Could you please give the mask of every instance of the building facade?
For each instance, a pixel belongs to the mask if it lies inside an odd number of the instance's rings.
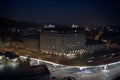
[[[88,39],[86,40],[86,44],[85,51],[88,53],[93,53],[98,50],[101,50],[106,48],[106,44],[104,42],[96,40]]]
[[[85,36],[85,31],[80,28],[45,28],[41,30],[40,33],[40,51],[44,53],[48,53],[58,55],[76,54],[74,53],[78,54],[77,53],[79,54],[81,51],[82,50],[85,48],[86,37]]]

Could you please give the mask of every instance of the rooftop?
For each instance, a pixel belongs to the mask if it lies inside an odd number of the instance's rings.
[[[83,28],[77,28],[63,27],[58,27],[56,28],[45,28],[41,29],[40,33],[51,34],[72,34],[70,33],[74,34],[73,33],[75,34],[83,32],[85,32]]]
[[[13,59],[18,57],[20,57],[13,52],[9,51],[8,51],[4,53],[5,57],[8,57],[9,59]]]
[[[14,80],[19,80],[34,76],[38,76],[39,74],[39,76],[44,75],[50,75],[50,73],[47,67],[46,66],[46,65],[31,66],[27,65],[29,66],[21,65],[19,65],[17,66],[13,68],[14,67],[4,66],[5,67],[1,70],[0,68],[0,79],[9,80],[9,79]]]

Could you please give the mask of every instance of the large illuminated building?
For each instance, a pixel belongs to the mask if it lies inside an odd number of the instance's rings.
[[[105,43],[102,42],[98,40],[88,40],[86,37],[86,31],[82,28],[80,28],[76,25],[72,25],[71,27],[63,26],[47,25],[48,26],[44,26],[41,30],[40,28],[39,33],[40,31],[39,36],[40,37],[36,38],[31,37],[26,39],[27,38],[24,38],[23,43],[26,48],[38,51],[40,51],[40,53],[52,54],[55,55],[62,56],[70,58],[74,58],[79,55],[84,55],[90,53],[94,53],[94,51],[105,48]]]
[[[79,28],[78,27],[74,25],[70,28],[71,27],[57,27],[56,29],[54,25],[50,25],[52,26],[44,27],[40,32],[40,51],[44,53],[48,53],[57,55],[70,56],[68,55],[82,54],[80,53],[84,52],[86,39],[85,35],[85,31],[83,29]]]

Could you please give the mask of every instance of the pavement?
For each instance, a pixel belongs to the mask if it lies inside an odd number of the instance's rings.
[[[120,66],[119,68],[120,64],[118,65],[114,65],[116,64],[112,65],[113,66],[115,67],[112,67],[106,70],[103,70],[96,67],[95,69],[95,67],[87,69],[88,70],[83,70],[83,71],[76,68],[75,67],[71,68],[68,66],[60,68],[58,68],[58,69],[51,72],[51,78],[54,77],[56,77],[56,80],[63,80],[63,78],[68,76],[73,77],[77,80],[112,80],[119,76],[120,76]],[[77,69],[76,70],[76,71],[73,70]]]

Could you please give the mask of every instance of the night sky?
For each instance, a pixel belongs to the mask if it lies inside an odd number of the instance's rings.
[[[22,20],[27,21],[39,23],[43,22],[47,23],[47,22],[51,23],[68,24],[74,24],[72,23],[83,25],[120,25],[120,4],[119,0],[3,0],[1,1],[0,2],[0,17],[4,17],[18,20]]]

